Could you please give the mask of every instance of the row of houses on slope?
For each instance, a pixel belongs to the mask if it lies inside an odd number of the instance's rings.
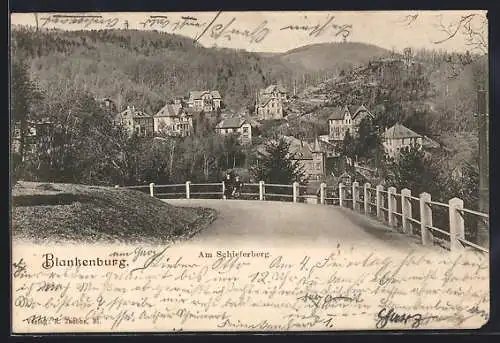
[[[185,109],[179,104],[167,104],[163,107],[155,114],[151,115],[141,110],[137,109],[133,106],[129,106],[123,111],[117,114],[115,118],[115,122],[124,126],[130,134],[134,133],[140,136],[147,137],[151,137],[158,133],[163,133],[174,136],[184,137],[190,135],[193,125],[192,117],[193,113]]]
[[[362,104],[359,106],[345,106],[334,109],[328,119],[328,124],[329,134],[320,138],[326,142],[333,143],[343,141],[348,131],[353,135],[358,134],[359,127],[362,120],[366,118],[375,119],[375,114],[372,112]],[[397,123],[391,127],[386,129],[383,134],[382,139],[385,152],[389,157],[396,157],[402,151],[412,146],[416,146],[420,148],[429,149],[439,148],[439,144],[431,139],[410,129],[399,123]]]

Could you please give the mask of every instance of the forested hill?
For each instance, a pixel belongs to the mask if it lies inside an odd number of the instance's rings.
[[[272,59],[287,63],[299,68],[314,72],[321,71],[338,71],[348,68],[354,64],[364,64],[377,57],[381,57],[391,55],[390,51],[371,44],[352,42],[346,42],[344,43],[324,43],[309,45],[290,50],[285,53],[273,56]]]
[[[123,30],[75,31],[45,30],[38,32],[24,28],[15,28],[12,32],[12,43],[14,58],[23,58],[31,68],[34,77],[44,89],[56,96],[63,96],[67,91],[83,89],[100,97],[110,97],[122,108],[127,105],[134,105],[148,111],[154,112],[163,106],[165,101],[174,97],[186,96],[190,90],[217,89],[223,96],[227,106],[235,110],[252,105],[257,89],[279,81],[291,90],[294,83],[299,89],[317,81],[321,70],[333,69],[348,56],[363,56],[363,61],[381,52],[366,44],[348,43],[331,45],[309,46],[283,54],[267,56],[240,50],[205,48],[186,37],[153,31]],[[315,70],[305,62],[310,59],[316,66]],[[359,58],[352,58],[348,64],[359,62]]]

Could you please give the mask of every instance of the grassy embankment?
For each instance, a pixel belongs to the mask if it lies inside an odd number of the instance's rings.
[[[139,191],[126,189],[119,189],[69,184],[59,184],[20,182],[12,189],[12,234],[14,239],[21,239],[36,242],[45,242],[49,243],[69,241],[103,243],[117,242],[126,243],[147,243],[158,244],[191,237],[215,220],[216,216],[215,210],[204,208],[175,207]]]

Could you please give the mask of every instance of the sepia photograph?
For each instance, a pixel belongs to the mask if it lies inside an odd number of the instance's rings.
[[[489,258],[489,119],[488,22],[485,10],[420,11],[323,11],[10,13],[10,72],[11,312],[12,334],[160,332],[254,332],[449,329],[479,329],[488,322],[490,313]]]

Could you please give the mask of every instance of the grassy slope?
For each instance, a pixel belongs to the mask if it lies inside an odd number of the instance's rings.
[[[126,189],[112,189],[108,188],[66,184],[49,184],[21,182],[13,188],[12,229],[13,237],[35,241],[47,241],[51,242],[64,241],[109,242],[140,242],[161,243],[180,238],[189,238],[214,220],[217,213],[212,209],[174,207],[139,191]]]

